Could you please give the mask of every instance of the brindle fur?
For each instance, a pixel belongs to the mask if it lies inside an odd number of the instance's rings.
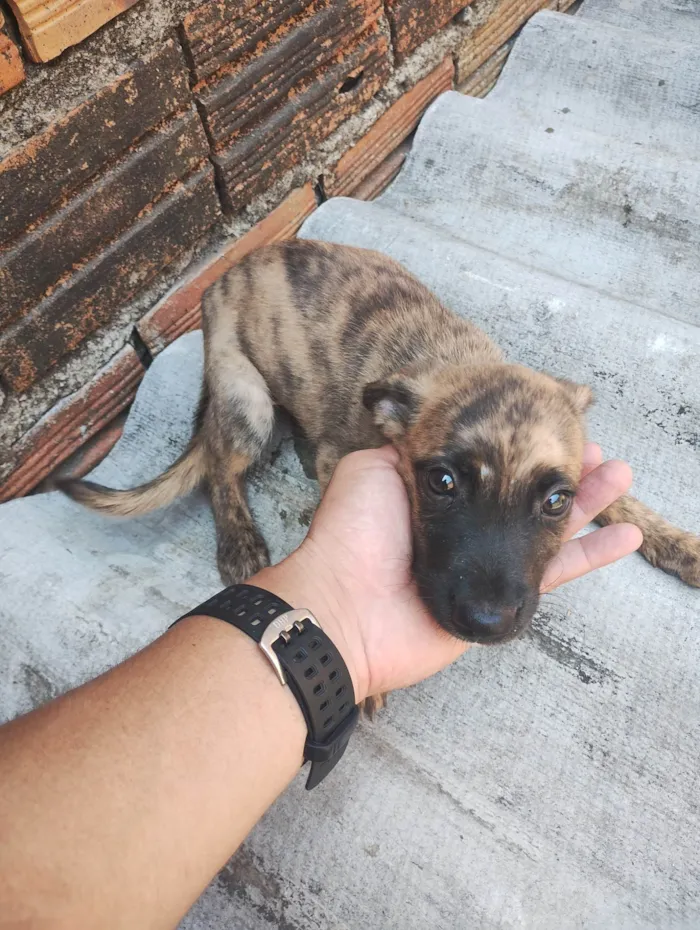
[[[590,389],[507,363],[498,347],[477,327],[453,313],[399,264],[375,252],[308,241],[294,241],[267,247],[248,256],[205,292],[202,309],[205,350],[205,384],[197,430],[189,449],[165,474],[140,488],[119,492],[81,481],[64,482],[63,490],[81,503],[109,514],[134,515],[164,505],[205,479],[209,485],[217,530],[219,572],[226,583],[240,582],[268,563],[268,553],[246,505],[244,472],[260,458],[271,436],[274,403],[289,411],[315,448],[318,479],[324,490],[339,459],[348,452],[394,442],[412,506],[416,577],[420,592],[439,623],[449,631],[477,641],[503,641],[523,630],[535,611],[544,569],[560,546],[566,520],[543,520],[538,501],[554,485],[575,491],[580,477],[585,432],[584,413],[592,398]],[[600,523],[632,522],[641,528],[645,537],[641,552],[651,563],[693,585],[700,585],[700,539],[672,526],[632,497],[624,497],[598,517]],[[430,494],[423,479],[430,464],[447,466],[460,477],[458,504]],[[506,620],[481,636],[484,604]]]

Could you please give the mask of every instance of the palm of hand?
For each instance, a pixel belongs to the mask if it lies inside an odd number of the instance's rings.
[[[316,571],[333,578],[337,614],[343,618],[340,633],[346,642],[344,651],[350,650],[366,695],[393,690],[422,680],[450,663],[467,648],[467,644],[450,636],[434,623],[417,592],[411,576],[411,528],[409,506],[403,482],[395,468],[397,453],[389,447],[379,450],[355,453],[340,462],[302,548]],[[642,537],[636,527],[618,524],[566,543],[546,573],[542,590],[548,590],[622,557],[640,546]],[[582,485],[568,527],[569,539],[630,486],[632,473],[622,461],[600,464],[602,456],[599,448],[591,443],[586,449]]]

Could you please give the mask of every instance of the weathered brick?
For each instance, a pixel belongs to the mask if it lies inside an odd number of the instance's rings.
[[[0,10],[0,94],[5,93],[23,80],[25,75],[24,66],[20,50],[16,43],[3,31],[3,18]]]
[[[461,84],[456,88],[463,94],[476,97],[483,97],[492,89],[498,79],[515,41],[510,39],[480,67],[475,71]]]
[[[56,203],[67,197],[147,132],[171,114],[185,109],[191,102],[188,77],[181,49],[170,40],[158,52],[91,98],[0,163],[0,245],[6,244],[42,216]]]
[[[120,413],[109,423],[93,436],[86,439],[75,452],[59,465],[51,470],[39,483],[34,490],[40,493],[55,489],[55,479],[61,477],[82,478],[95,468],[109,453],[122,435],[128,411],[124,410]]]
[[[71,455],[87,440],[98,433],[132,402],[144,371],[136,353],[130,346],[126,346],[81,390],[63,401],[46,414],[12,451],[15,468],[0,486],[0,502],[19,497],[29,492],[59,464]]]
[[[270,45],[285,41],[289,34],[321,10],[328,7],[331,0],[264,0],[257,2],[234,0],[217,0],[205,4],[186,16],[183,21],[183,35],[189,53],[196,82],[204,81],[223,68],[232,73],[239,71],[261,55]]]
[[[572,1],[562,0],[499,0],[495,3],[491,0],[489,12],[484,23],[466,38],[456,52],[456,80],[458,85],[462,85],[523,26],[532,15],[543,8],[564,9]]]
[[[94,465],[108,452],[121,433],[121,423],[114,420],[132,401],[144,371],[135,351],[127,346],[82,389],[50,410],[12,451],[15,469],[0,486],[0,502],[28,493],[92,438],[96,436],[96,442],[80,460],[72,474],[78,476]],[[263,220],[230,246],[195,277],[181,286],[138,323],[139,333],[154,354],[185,332],[198,327],[201,295],[208,286],[249,252],[267,243],[292,237],[317,204],[311,183],[291,194]]]
[[[371,98],[388,78],[391,68],[388,32],[381,0],[264,0],[257,4],[232,0],[213,0],[184,19],[183,35],[197,81],[194,90],[212,146],[224,206],[235,211],[266,190],[291,168],[302,163],[314,147]]]
[[[373,199],[380,195],[397,175],[404,163],[410,151],[411,145],[410,140],[405,140],[395,149],[363,179],[361,183],[355,187],[350,195],[356,199],[368,201]]]
[[[256,7],[239,21],[241,35],[233,47],[222,50],[226,57],[236,56],[224,73],[208,86],[200,84],[195,88],[208,131],[216,151],[237,139],[275,110],[285,108],[292,117],[296,111],[290,107],[290,98],[297,100],[313,86],[323,81],[328,67],[338,63],[357,42],[357,38],[378,21],[382,11],[380,0],[339,0],[333,3],[316,1],[308,6],[303,19],[284,23],[276,30],[283,15],[289,15],[291,3],[280,4],[273,1]],[[250,45],[251,35],[261,31],[260,23],[267,27],[268,35],[258,43],[253,60],[240,51]]]
[[[13,248],[0,253],[0,329],[19,316],[60,282],[64,282],[82,265],[120,234],[171,185],[203,165],[208,153],[206,139],[197,114],[191,109],[181,117],[162,125],[121,161],[107,171],[42,225],[19,240]]]
[[[395,55],[399,62],[429,38],[440,30],[455,14],[469,4],[463,0],[387,0],[386,7],[391,26]]]
[[[138,0],[55,0],[51,4],[34,0],[9,0],[18,22],[24,43],[33,61],[45,62],[54,58],[67,48],[78,43],[109,21],[133,5]]]
[[[131,298],[184,249],[192,246],[219,214],[211,167],[207,167],[182,182],[150,209],[141,221],[93,259],[64,285],[58,288],[25,317],[12,325],[0,339],[0,378],[14,391],[23,391],[54,366],[64,355],[73,350],[88,336],[110,320],[118,308]]]
[[[263,245],[293,237],[304,221],[316,207],[316,199],[311,183],[290,193],[280,205],[239,239],[227,247],[221,254],[194,277],[184,283],[141,319],[137,325],[139,335],[153,355],[185,332],[199,328],[201,324],[200,304],[204,291],[222,275],[246,255]]]
[[[346,119],[364,106],[386,81],[391,69],[388,40],[380,28],[374,27],[364,34],[353,48],[346,50],[340,60],[322,71],[305,91],[291,98],[264,121],[251,128],[243,137],[224,152],[213,156],[225,207],[230,210],[238,209],[269,187],[288,170],[304,161],[318,143],[327,137]]]
[[[383,163],[416,126],[423,112],[436,96],[453,87],[454,68],[451,57],[447,57],[432,72],[419,82],[386,111],[363,138],[341,158],[335,167],[324,175],[324,189],[329,196],[342,196],[351,195],[362,181]],[[394,159],[391,167],[384,166],[389,172],[399,167]]]

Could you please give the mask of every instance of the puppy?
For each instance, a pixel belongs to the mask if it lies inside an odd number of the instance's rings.
[[[400,470],[410,498],[414,541],[414,571],[419,590],[436,621],[454,635],[476,643],[504,642],[525,630],[535,612],[545,567],[560,548],[567,518],[580,478],[585,433],[584,414],[593,397],[589,388],[506,362],[499,348],[477,327],[453,313],[399,264],[376,252],[302,240],[272,245],[251,254],[208,289],[202,303],[205,362],[203,394],[194,436],[187,451],[162,475],[135,490],[111,490],[87,481],[63,481],[62,490],[75,500],[105,514],[130,517],[163,506],[207,480],[217,529],[218,567],[226,584],[245,580],[268,563],[267,548],[245,504],[244,472],[260,458],[271,436],[275,403],[288,410],[315,448],[317,477],[324,490],[339,459],[348,452],[393,443],[400,454]],[[643,554],[651,563],[693,585],[700,586],[700,538],[676,528],[631,497],[624,497],[598,517],[600,524],[631,522],[644,532]]]

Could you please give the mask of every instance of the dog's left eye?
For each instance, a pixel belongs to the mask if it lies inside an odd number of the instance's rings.
[[[426,480],[429,487],[432,492],[438,495],[445,496],[450,496],[454,494],[456,490],[456,484],[453,476],[450,472],[443,468],[431,468],[426,474]]]
[[[559,517],[564,515],[568,511],[574,496],[569,491],[560,490],[552,493],[546,498],[542,505],[542,511],[546,516],[555,517]]]

